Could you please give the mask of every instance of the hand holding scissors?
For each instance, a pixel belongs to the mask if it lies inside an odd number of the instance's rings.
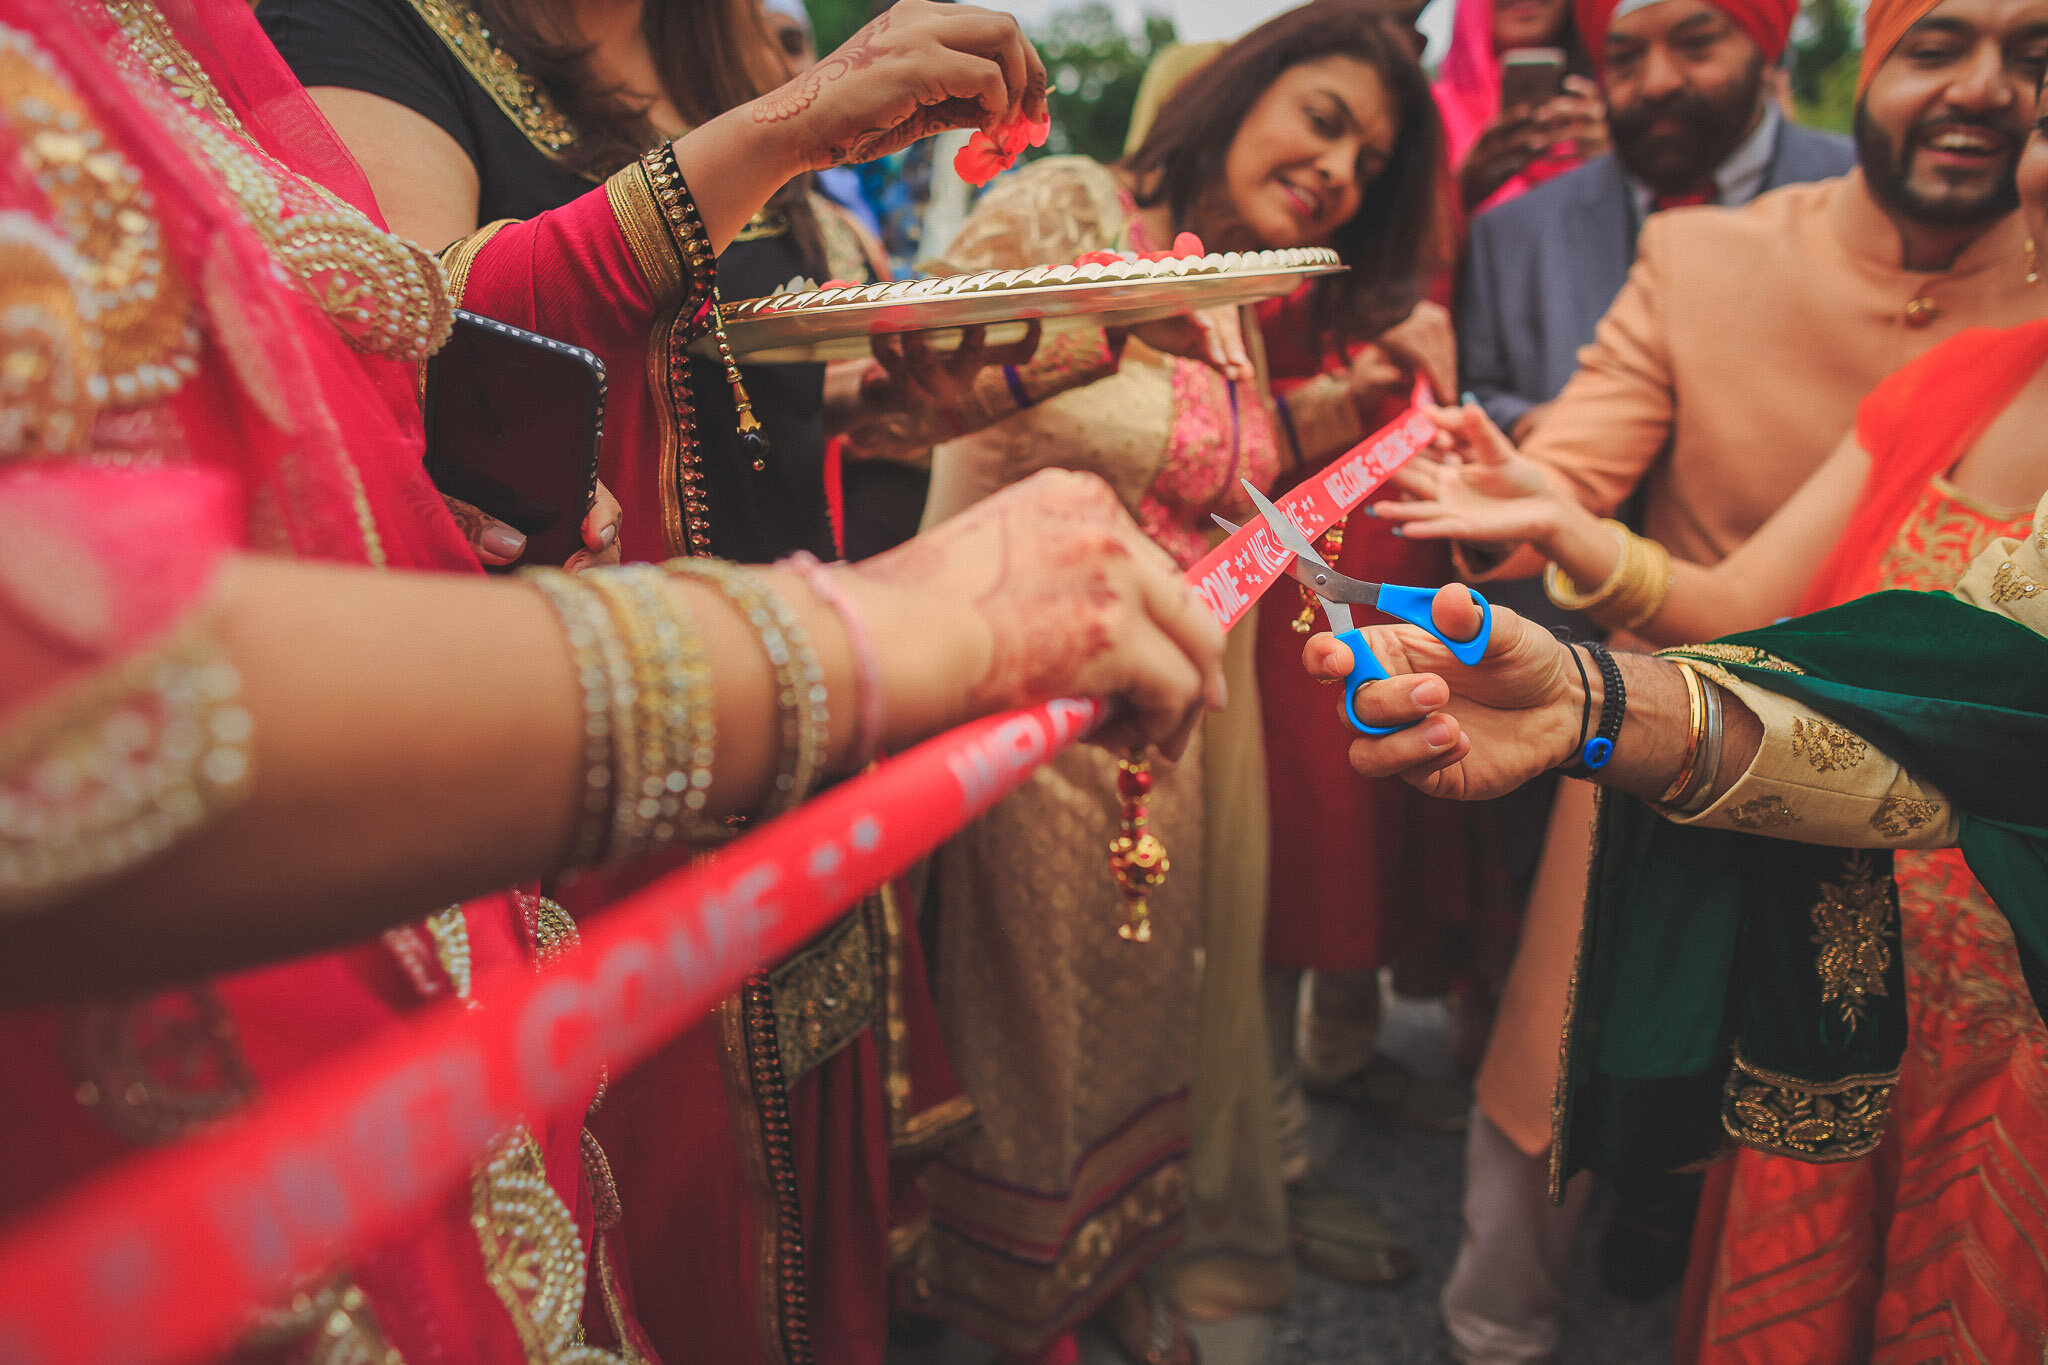
[[[1424,630],[1441,642],[1461,664],[1474,665],[1484,656],[1492,631],[1491,607],[1482,596],[1472,594],[1482,610],[1479,632],[1469,641],[1452,641],[1435,625],[1430,612],[1436,589],[1365,582],[1335,572],[1289,519],[1248,481],[1241,482],[1279,544],[1294,555],[1288,572],[1318,595],[1336,637],[1352,651],[1354,667],[1344,682],[1342,697],[1343,717],[1359,732],[1371,735],[1389,735],[1415,722],[1393,727],[1376,727],[1359,720],[1354,705],[1355,696],[1367,683],[1391,676],[1369,648],[1361,630],[1352,623],[1351,604],[1366,606]],[[1240,528],[1219,515],[1212,519],[1233,534]]]

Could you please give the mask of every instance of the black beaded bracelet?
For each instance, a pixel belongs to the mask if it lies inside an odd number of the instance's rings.
[[[1626,691],[1619,667],[1608,647],[1601,642],[1588,642],[1585,647],[1598,664],[1603,680],[1604,692],[1599,726],[1595,737],[1586,741],[1580,752],[1581,765],[1587,772],[1596,772],[1606,766],[1611,760],[1625,711]]]

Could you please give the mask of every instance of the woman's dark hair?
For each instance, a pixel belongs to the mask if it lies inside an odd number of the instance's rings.
[[[500,45],[546,92],[577,131],[577,141],[564,158],[577,170],[599,178],[619,170],[671,130],[655,129],[641,104],[596,77],[589,68],[590,46],[565,39],[562,32],[567,0],[468,0]],[[786,75],[758,0],[647,0],[641,23],[664,91],[688,124],[695,127],[784,83]],[[787,216],[798,253],[820,279],[825,273],[821,240],[807,196],[811,178],[805,174],[778,191],[767,207]]]
[[[1350,56],[1373,68],[1383,83],[1399,130],[1392,152],[1380,173],[1363,183],[1360,210],[1336,231],[1331,245],[1351,269],[1318,284],[1312,314],[1321,342],[1332,343],[1375,335],[1405,316],[1425,291],[1429,276],[1441,268],[1440,179],[1444,154],[1440,120],[1428,83],[1403,39],[1371,0],[1316,0],[1272,19],[1230,45],[1168,96],[1141,145],[1122,164],[1135,176],[1137,201],[1145,207],[1165,203],[1177,222],[1186,223],[1204,197],[1220,190],[1230,144],[1253,106],[1286,69],[1333,55]]]

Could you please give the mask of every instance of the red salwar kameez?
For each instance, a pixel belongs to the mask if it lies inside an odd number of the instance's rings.
[[[242,551],[392,568],[477,573],[477,563],[421,470],[414,367],[446,336],[449,305],[434,262],[381,230],[363,180],[239,4],[19,0],[0,12],[0,346],[7,377],[0,407],[0,793],[8,812],[0,903],[15,911],[144,862],[241,796],[248,782],[250,720],[216,631],[213,584],[224,557]],[[10,1117],[0,1129],[0,1216],[13,1216],[144,1144],[169,1141],[237,1110],[258,1092],[560,942],[574,927],[538,897],[500,893],[348,948],[144,996],[8,1014],[0,1023],[0,1074]],[[504,1134],[469,1183],[253,1321],[242,1349],[253,1358],[431,1362],[644,1358],[609,1239],[592,1242],[594,1211],[610,1190],[586,1185],[582,1104]]]

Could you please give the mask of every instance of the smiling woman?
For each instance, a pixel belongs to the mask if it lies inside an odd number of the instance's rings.
[[[937,856],[940,1024],[983,1126],[947,1153],[931,1178],[934,1310],[1014,1356],[1033,1358],[1096,1309],[1130,1358],[1180,1363],[1190,1355],[1169,1313],[1131,1281],[1179,1237],[1189,1196],[1188,1157],[1198,952],[1208,949],[1204,1010],[1234,942],[1258,941],[1243,919],[1264,912],[1266,814],[1249,632],[1240,632],[1230,706],[1174,767],[1122,773],[1112,756],[1055,761]],[[1368,337],[1414,305],[1433,232],[1441,151],[1436,111],[1405,39],[1363,0],[1321,0],[1276,18],[1224,50],[1166,101],[1138,151],[1116,167],[1077,157],[1046,158],[997,183],[933,267],[941,271],[1017,269],[1069,261],[1085,251],[1161,250],[1189,231],[1211,252],[1328,245],[1352,270],[1319,284],[1304,345]],[[1261,366],[1236,375],[1166,352],[1150,330],[1133,335],[1068,334],[1010,376],[1011,415],[935,451],[928,526],[1048,464],[1093,470],[1108,479],[1151,537],[1187,566],[1209,547],[1211,511],[1244,517],[1240,477],[1268,489],[1280,468],[1276,415]],[[1120,807],[1149,801],[1149,827],[1173,863],[1165,884],[1149,891],[1151,941],[1141,946],[1118,937],[1126,905],[1103,852],[1118,834]],[[1289,407],[1305,460],[1315,463],[1351,445],[1378,390],[1337,383]],[[1268,1174],[1274,1243],[1254,1248],[1268,1267],[1287,1263],[1278,1162]]]

